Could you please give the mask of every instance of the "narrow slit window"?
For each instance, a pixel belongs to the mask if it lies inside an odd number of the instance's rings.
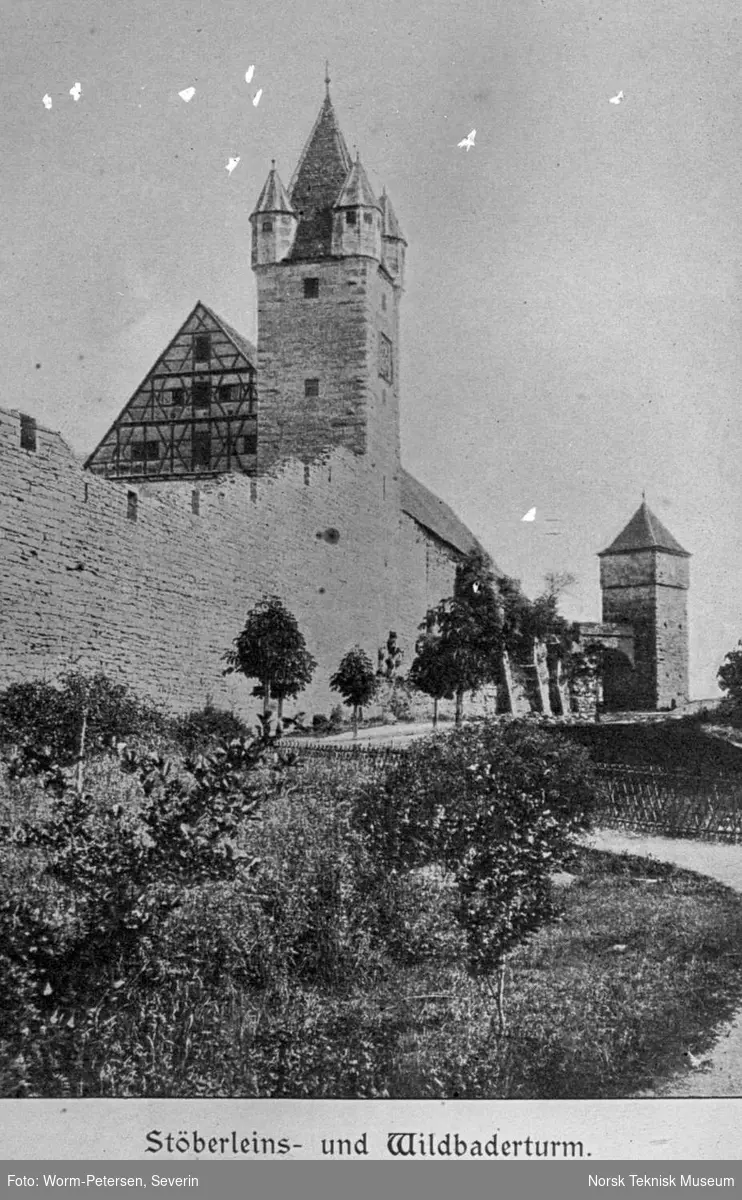
[[[304,394],[306,398],[315,398],[319,396],[319,378],[307,378],[304,382]]]
[[[21,413],[20,420],[20,445],[23,449],[34,452],[37,450],[37,427],[35,418]]]
[[[191,507],[193,515],[198,515],[200,512],[200,492],[197,490],[192,490],[191,495]]]
[[[136,492],[132,491],[127,491],[127,517],[129,520],[136,521],[138,514],[138,496]]]
[[[378,349],[379,351],[379,375],[389,383],[393,382],[393,366],[392,343],[384,334],[380,333]]]
[[[304,298],[310,298],[314,299],[319,297],[319,278],[308,277],[303,279]]]
[[[207,332],[206,334],[196,334],[194,337],[194,360],[197,362],[206,362],[210,361],[211,355],[211,340],[210,336]]]

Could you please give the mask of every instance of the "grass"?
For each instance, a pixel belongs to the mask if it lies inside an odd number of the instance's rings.
[[[685,1065],[683,1051],[703,1052],[711,1045],[717,1025],[732,1014],[742,994],[742,897],[712,880],[651,860],[581,849],[562,897],[560,918],[512,955],[507,974],[505,1035],[494,1029],[491,995],[465,972],[463,935],[453,916],[453,889],[435,868],[408,875],[394,892],[393,918],[380,936],[362,886],[363,848],[353,834],[343,800],[360,769],[358,763],[313,763],[295,768],[282,794],[269,800],[263,821],[253,828],[251,848],[264,859],[259,899],[233,884],[209,884],[189,890],[182,906],[146,939],[122,981],[96,980],[85,1011],[62,1012],[30,1041],[7,1032],[0,1081],[2,1095],[479,1098],[625,1097],[655,1087]],[[106,795],[134,803],[130,784],[102,761],[92,768],[89,782]],[[39,796],[26,783],[4,796],[13,814],[37,812]],[[5,862],[11,882],[39,864],[18,862],[11,851]]]

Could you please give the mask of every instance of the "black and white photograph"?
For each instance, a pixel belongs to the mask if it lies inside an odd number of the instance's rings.
[[[2,49],[0,539],[0,1095],[16,1129],[28,1124],[29,1102],[181,1101],[282,1101],[341,1102],[356,1130],[323,1154],[368,1155],[356,1117],[389,1102],[503,1101],[522,1133],[462,1131],[467,1157],[565,1158],[616,1122],[598,1101],[642,1101],[641,1154],[671,1154],[662,1101],[688,1100],[686,1128],[704,1126],[704,1100],[742,1097],[742,420],[740,416],[740,25],[732,0],[529,0],[246,4],[235,0],[37,0],[5,8]],[[143,1122],[139,1151],[200,1154],[201,1126]],[[532,1134],[514,1102],[584,1102],[578,1124]],[[302,1141],[264,1123],[245,1125],[243,1156],[300,1157]],[[455,1157],[423,1123],[391,1156]],[[680,1154],[715,1154],[711,1130],[683,1135]]]

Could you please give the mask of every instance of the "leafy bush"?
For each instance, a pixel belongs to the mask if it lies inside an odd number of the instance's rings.
[[[726,693],[726,699],[732,710],[734,715],[738,717],[742,714],[742,641],[741,639],[736,648],[727,654],[717,673],[720,688]]]
[[[569,862],[574,834],[588,827],[598,788],[587,753],[527,722],[485,723],[414,745],[382,782],[360,791],[356,817],[369,836],[373,853],[389,875],[436,863],[452,873],[458,888],[457,917],[467,935],[469,971],[485,979],[503,966],[505,955],[555,914],[549,877],[557,866]]]
[[[132,967],[147,940],[155,936],[163,920],[183,904],[190,888],[214,881],[239,879],[248,891],[257,863],[244,848],[245,823],[257,818],[266,789],[259,769],[276,757],[264,741],[232,742],[209,756],[187,761],[181,773],[157,754],[141,756],[124,748],[120,759],[123,770],[138,777],[142,795],[136,807],[100,802],[73,787],[67,773],[44,752],[26,748],[5,761],[10,780],[32,774],[40,777],[53,800],[50,813],[33,825],[25,824],[15,831],[15,847],[41,856],[41,867],[30,887],[9,879],[0,900],[0,998],[6,1021],[2,1034],[33,1040],[64,1018],[75,1028],[75,1011],[95,1003],[92,998]]]
[[[176,720],[174,729],[176,740],[188,755],[214,748],[216,743],[248,738],[251,734],[244,721],[231,711],[219,709],[208,703],[201,709],[192,711]]]
[[[12,685],[0,694],[0,745],[24,744],[47,747],[53,758],[64,766],[78,758],[82,740],[83,750],[98,749],[111,742],[167,730],[167,720],[158,710],[134,697],[124,685],[115,683],[102,673],[90,675],[70,672],[55,686],[39,681]]]

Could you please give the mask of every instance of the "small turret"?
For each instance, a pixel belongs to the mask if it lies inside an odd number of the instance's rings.
[[[299,220],[277,171],[273,160],[272,167],[250,219],[252,227],[252,267],[280,262],[287,258],[293,246]]]
[[[388,195],[384,188],[381,199],[382,223],[382,264],[394,282],[395,286],[402,288],[404,283],[405,249],[407,244],[398,222]]]
[[[361,255],[381,260],[381,241],[382,211],[372,189],[358,153],[355,161],[351,166],[339,195],[333,206],[332,252],[334,256]]]

